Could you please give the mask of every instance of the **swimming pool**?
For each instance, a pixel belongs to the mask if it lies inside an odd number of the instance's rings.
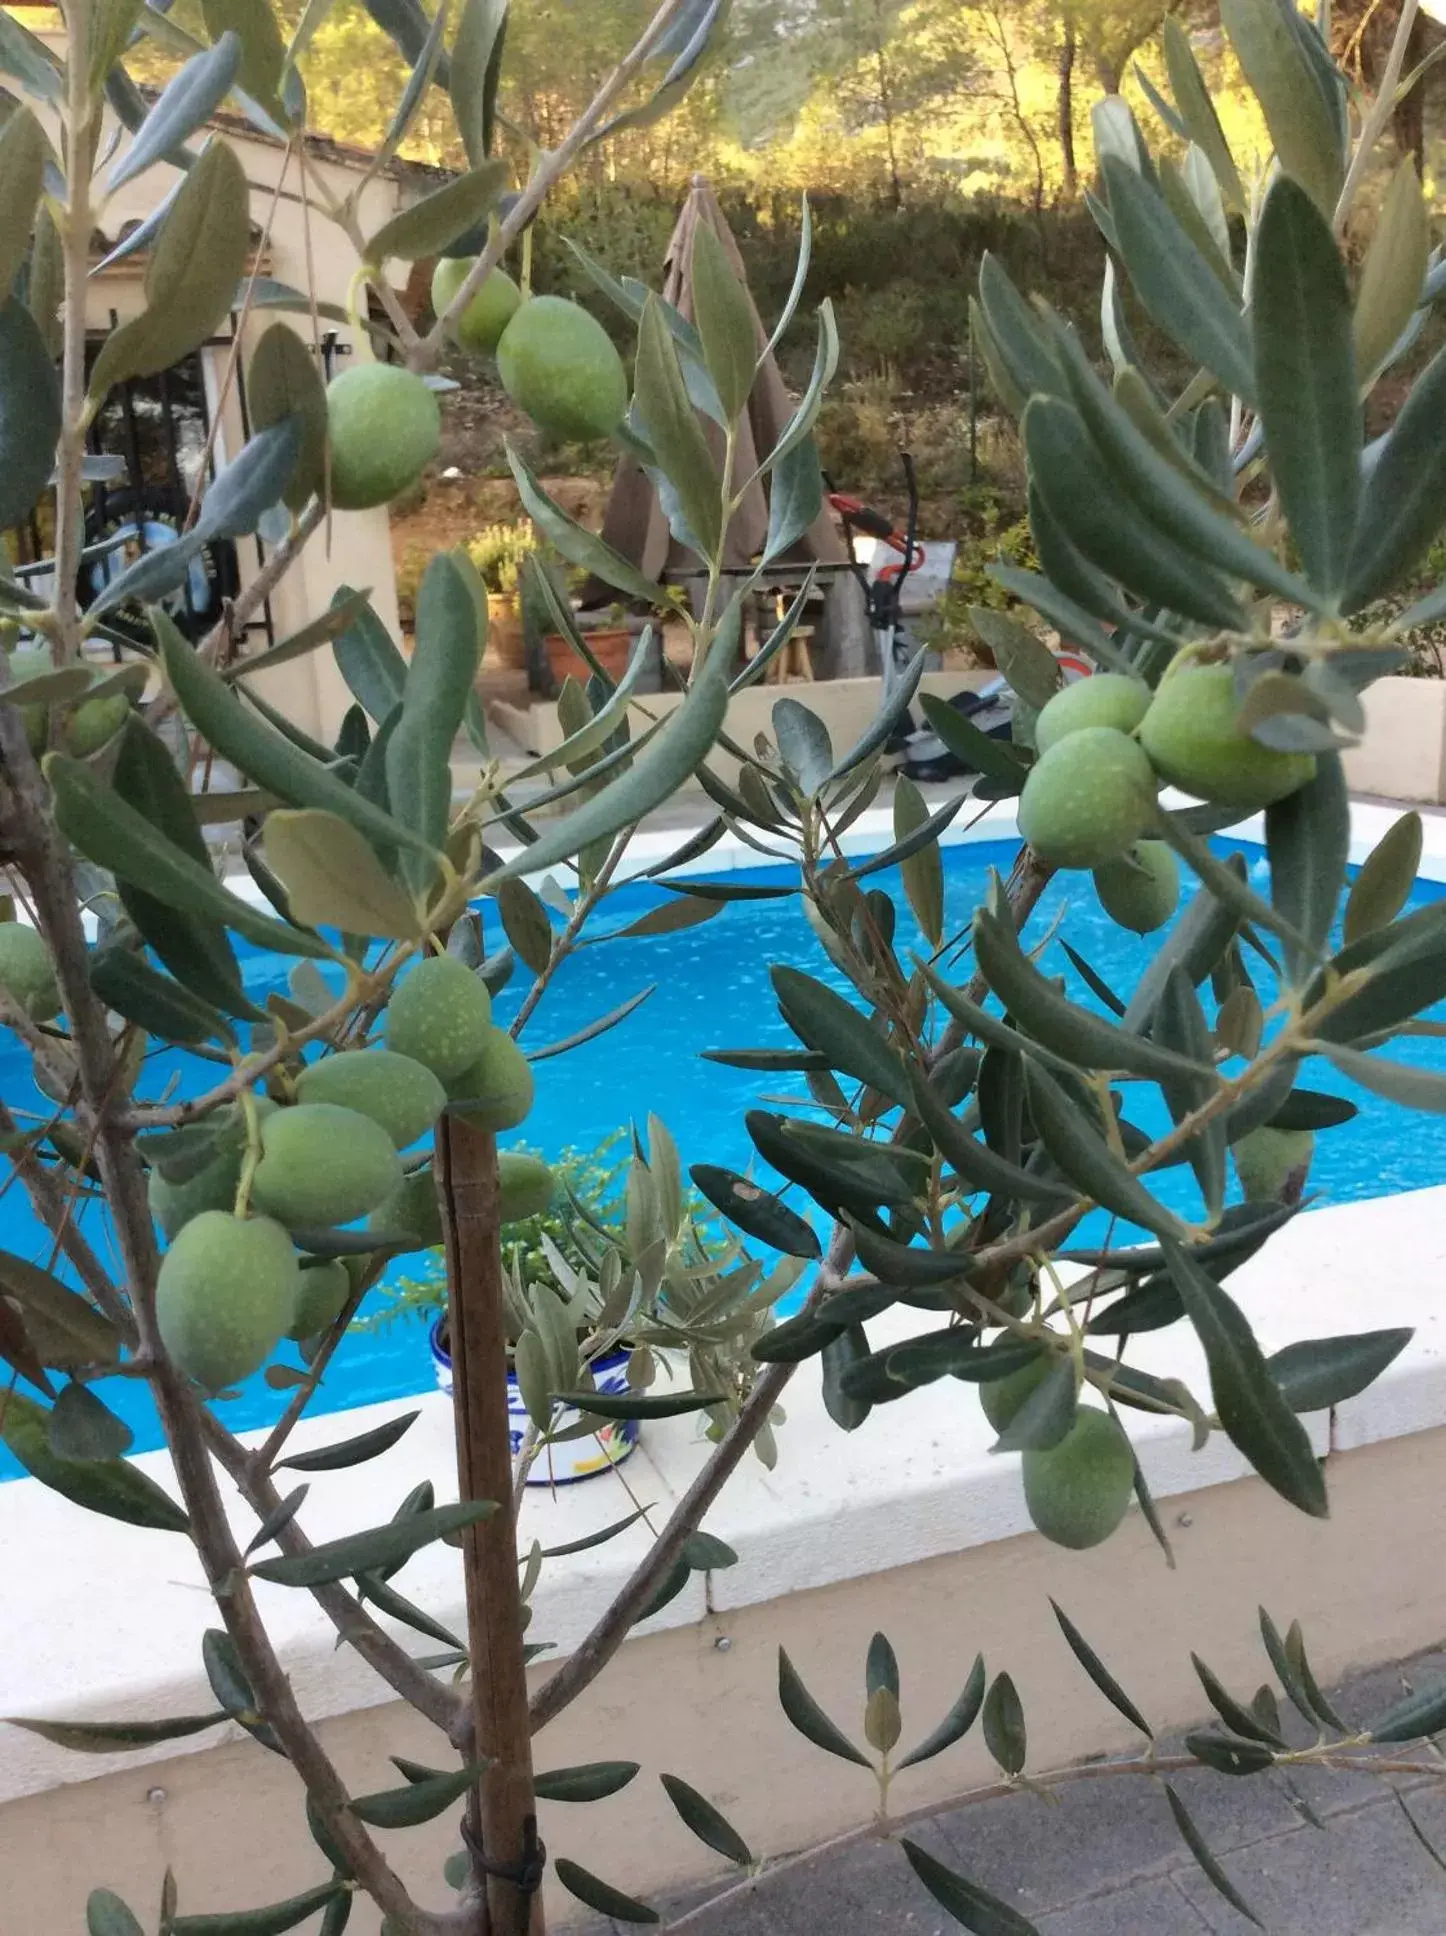
[[[568,1036],[653,983],[657,991],[613,1031],[538,1067],[537,1104],[517,1139],[552,1155],[566,1147],[587,1150],[651,1109],[668,1124],[685,1165],[705,1160],[743,1170],[755,1159],[742,1117],[764,1097],[804,1098],[801,1080],[732,1070],[699,1059],[702,1049],[790,1046],[793,1039],[778,1015],[767,973],[772,962],[793,963],[848,992],[813,938],[796,898],[733,902],[703,924],[659,937],[594,940],[564,965],[526,1030],[530,1048]],[[1350,1085],[1324,1064],[1311,1064],[1309,1086],[1351,1096],[1361,1107],[1355,1120],[1320,1137],[1310,1185],[1320,1203],[1338,1203],[1423,1187],[1446,1179],[1446,1117],[1416,1116],[1403,1136],[1399,1109]],[[351,1332],[338,1351],[311,1409],[338,1410],[422,1391],[433,1381],[423,1324],[410,1319]],[[1042,936],[1067,905],[1069,941],[1109,983],[1129,993],[1150,945],[1115,926],[1100,910],[1085,875],[1068,875],[1051,883],[1029,932]],[[943,848],[948,931],[965,926],[993,867],[1006,871],[1017,848],[1013,841],[981,841]],[[0,1249],[45,1263],[50,1242],[16,1186],[0,1198]],[[107,1403],[133,1426],[138,1451],[158,1446],[161,1437],[145,1391],[124,1378],[98,1387]],[[269,1424],[285,1400],[257,1375],[219,1408],[227,1424],[238,1430]],[[149,1063],[144,1092],[156,1096],[174,1079],[183,1094],[213,1081],[213,1070],[178,1052],[164,1051]],[[674,898],[645,884],[618,889],[599,934],[612,933]],[[258,1002],[285,985],[289,963],[237,943],[248,991]],[[25,1057],[5,1036],[0,1056],[0,1083],[14,1108],[40,1107]],[[1162,1174],[1155,1186],[1164,1201],[1187,1214],[1199,1214],[1192,1176],[1184,1167]],[[1446,1042],[1418,1037],[1392,1045],[1395,1058],[1446,1066]],[[1168,1126],[1159,1094],[1143,1085],[1130,1114],[1147,1131]],[[1066,978],[1073,998],[1097,1007],[1060,948],[1050,945],[1043,965]],[[92,1203],[83,1209],[81,1223],[105,1257],[111,1254],[102,1210]],[[529,984],[521,972],[495,1003],[498,1021],[511,1020]],[[1216,850],[1243,852],[1258,888],[1267,882],[1262,849],[1226,840]],[[741,884],[788,884],[788,871],[776,868],[734,871],[727,878]],[[1412,894],[1413,908],[1446,897],[1446,883],[1421,880]],[[899,894],[901,959],[919,939]],[[393,1265],[393,1275],[415,1275],[424,1260],[412,1256]],[[17,1477],[20,1469],[0,1446],[0,1478]]]

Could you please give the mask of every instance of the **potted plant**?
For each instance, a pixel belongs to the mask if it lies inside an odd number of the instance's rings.
[[[553,1167],[559,1183],[551,1205],[535,1215],[502,1227],[509,1360],[508,1411],[514,1457],[522,1460],[529,1486],[565,1484],[596,1475],[626,1458],[638,1441],[639,1420],[608,1415],[608,1403],[657,1386],[664,1407],[669,1384],[719,1394],[708,1414],[707,1436],[721,1438],[756,1375],[751,1348],[771,1322],[772,1306],[795,1284],[803,1265],[787,1258],[767,1277],[701,1198],[662,1187],[658,1177],[679,1175],[667,1130],[654,1117],[650,1124],[651,1165],[635,1152],[626,1164],[610,1157],[623,1132],[615,1132],[589,1153],[566,1152]],[[412,1314],[425,1319],[436,1382],[450,1396],[453,1371],[446,1320],[446,1281],[439,1253],[431,1252],[420,1274],[385,1287],[389,1300],[373,1324]],[[600,1407],[556,1402],[558,1392],[598,1394]],[[771,1460],[771,1438],[764,1434],[759,1455]]]
[[[627,1315],[627,1293],[620,1273],[609,1297],[586,1271],[573,1270],[558,1247],[544,1234],[541,1240],[550,1271],[550,1281],[503,1262],[509,1352],[508,1413],[513,1456],[521,1462],[525,1484],[537,1486],[572,1483],[603,1472],[627,1458],[636,1445],[640,1428],[636,1418],[615,1418],[555,1400],[556,1391],[595,1391],[604,1403],[632,1390],[632,1364],[637,1350],[620,1329]],[[452,1395],[452,1362],[444,1318],[431,1325],[429,1343],[439,1388]]]
[[[528,559],[520,584],[521,621],[528,647],[528,661],[535,688],[552,697],[569,676],[584,685],[594,669],[580,649],[580,641],[614,680],[625,670],[634,645],[634,632],[622,603],[611,604],[600,617],[584,626],[573,610],[572,594],[587,578],[587,572],[569,568],[549,546],[539,545]]]
[[[522,669],[525,663],[523,627],[519,613],[518,586],[523,560],[538,544],[531,522],[521,520],[514,522],[496,522],[483,527],[464,547],[487,592],[488,632],[483,665],[514,671]]]
[[[625,670],[635,644],[635,636],[622,604],[614,603],[603,613],[601,622],[578,627],[588,649],[608,674],[616,680]],[[584,683],[594,670],[578,650],[572,639],[560,632],[549,632],[544,640],[550,672],[557,687],[569,676]]]

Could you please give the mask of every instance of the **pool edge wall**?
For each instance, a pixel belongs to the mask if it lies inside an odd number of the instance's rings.
[[[1359,744],[1346,750],[1343,763],[1351,791],[1410,803],[1439,804],[1446,800],[1446,679],[1393,676],[1378,680],[1362,694],[1367,726]],[[881,682],[872,676],[784,685],[761,683],[732,697],[726,724],[732,738],[749,745],[757,732],[770,732],[772,707],[779,697],[799,699],[823,719],[837,748],[860,738],[878,711]],[[487,709],[508,737],[535,757],[555,749],[564,737],[553,702],[539,702],[520,708],[497,699]],[[977,690],[998,675],[990,668],[951,669],[925,674],[920,689],[945,699],[960,690]],[[647,696],[649,711],[661,715],[681,702],[681,694],[661,693]],[[731,784],[737,765],[724,752],[714,762],[721,777]]]
[[[1362,694],[1367,727],[1359,745],[1345,752],[1343,761],[1348,787],[1355,792],[1426,804],[1446,801],[1446,680],[1392,676],[1377,681]]]

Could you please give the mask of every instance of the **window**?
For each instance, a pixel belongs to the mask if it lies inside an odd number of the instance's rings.
[[[92,484],[87,497],[86,545],[93,554],[82,565],[82,599],[86,602],[138,557],[176,541],[183,529],[205,458],[209,418],[203,348],[155,376],[130,379],[112,389],[90,429],[88,444],[93,454],[119,460],[123,468],[116,477]],[[222,601],[240,588],[235,544],[223,539],[205,546],[192,561],[184,582],[160,601],[186,637],[198,639],[219,616]],[[126,617],[118,614],[117,630],[129,629]]]

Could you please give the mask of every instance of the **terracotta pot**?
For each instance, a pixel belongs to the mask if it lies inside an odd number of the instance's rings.
[[[589,647],[599,662],[610,675],[618,678],[625,670],[634,646],[634,636],[627,627],[611,627],[587,631],[584,636]],[[547,634],[544,640],[550,671],[558,687],[569,675],[584,684],[591,673],[591,668],[573,649],[570,641],[560,634]]]
[[[525,670],[526,660],[524,634],[517,598],[512,594],[487,594],[488,617],[488,635],[482,663],[491,670]]]

